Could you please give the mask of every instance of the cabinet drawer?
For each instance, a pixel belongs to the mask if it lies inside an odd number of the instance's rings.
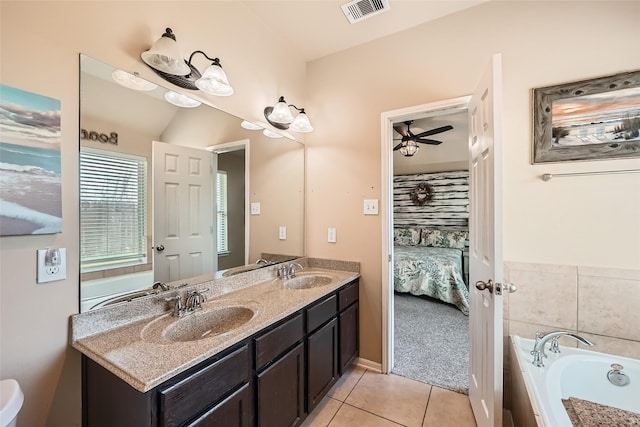
[[[336,295],[332,295],[332,296],[318,303],[307,309],[307,332],[310,333],[336,315],[337,300]]]
[[[302,313],[286,321],[272,330],[255,339],[256,363],[256,369],[258,370],[303,338],[304,334]]]
[[[185,378],[173,385],[159,391],[160,399],[161,426],[176,426],[180,425],[214,403],[227,393],[236,388],[239,384],[249,381],[250,371],[250,358],[248,346],[244,345],[230,354]]]
[[[339,310],[342,311],[354,302],[359,299],[359,282],[357,281],[340,291],[339,292]]]
[[[234,427],[249,427],[252,423],[252,408],[251,401],[252,397],[250,384],[246,384],[226,398],[197,419],[188,425],[188,427],[213,427],[217,426]]]

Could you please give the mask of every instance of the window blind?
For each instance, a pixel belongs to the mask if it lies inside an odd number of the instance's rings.
[[[108,151],[83,148],[80,154],[80,215],[81,271],[86,272],[147,263],[146,227],[147,219],[146,201],[147,197],[147,160],[143,157]]]
[[[216,191],[217,213],[217,250],[218,254],[228,253],[229,250],[228,245],[228,218],[227,195],[227,172],[222,170],[217,170]]]

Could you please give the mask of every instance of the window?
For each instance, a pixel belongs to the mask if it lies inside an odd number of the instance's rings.
[[[88,272],[147,263],[147,247],[146,238],[147,216],[146,202],[147,194],[147,158],[122,153],[83,148],[80,153],[80,234],[81,272]]]
[[[217,251],[219,255],[223,255],[229,253],[228,242],[228,218],[227,195],[227,172],[222,170],[217,170],[216,191],[217,217]]]

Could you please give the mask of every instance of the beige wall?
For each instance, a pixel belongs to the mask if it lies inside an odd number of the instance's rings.
[[[530,92],[532,88],[640,68],[640,56],[636,54],[640,31],[640,3],[634,2],[491,2],[371,43],[312,62],[308,68],[309,97],[307,111],[312,112],[317,129],[308,139],[307,234],[309,255],[361,261],[361,357],[381,361],[381,225],[379,217],[362,215],[362,199],[381,198],[380,116],[382,112],[471,94],[493,53],[502,53],[504,95],[503,238],[505,260],[630,269],[640,264],[640,174],[566,178],[543,182],[538,176],[549,173],[639,168],[640,159],[540,165],[531,166],[531,127]],[[333,245],[326,242],[326,227],[337,227],[338,242]]]
[[[78,311],[78,200],[79,52],[129,71],[136,71],[149,80],[161,82],[139,59],[140,52],[149,48],[168,25],[173,28],[184,54],[200,49],[219,57],[236,92],[230,98],[202,97],[206,102],[249,120],[264,121],[262,110],[284,93],[288,98],[303,100],[305,64],[293,58],[287,50],[262,41],[270,23],[250,22],[243,5],[232,2],[154,2],[110,2],[4,1],[0,3],[1,83],[61,100],[62,106],[62,161],[63,233],[53,235],[10,237],[1,237],[0,284],[0,378],[17,378],[25,394],[25,402],[19,418],[19,426],[77,426],[81,423],[80,355],[67,346],[68,317]],[[42,285],[36,284],[36,249],[48,247],[67,247],[67,280]],[[206,62],[196,64],[203,70]]]
[[[62,100],[63,234],[44,236],[8,237],[0,239],[1,376],[18,378],[27,398],[19,420],[22,426],[71,426],[80,424],[80,373],[78,353],[67,348],[68,316],[78,310],[78,205],[77,200],[78,56],[80,52],[159,81],[139,60],[139,52],[149,47],[167,25],[171,25],[186,53],[200,48],[220,57],[237,94],[229,98],[205,98],[212,104],[249,120],[263,121],[262,108],[284,93],[288,98],[303,100],[317,130],[307,138],[307,253],[311,256],[361,261],[361,356],[376,362],[381,361],[381,225],[379,216],[362,216],[362,198],[380,198],[380,112],[470,94],[492,53],[503,53],[505,98],[504,209],[504,247],[506,260],[630,269],[640,258],[640,199],[629,190],[639,188],[638,174],[560,179],[545,183],[537,178],[542,173],[638,168],[637,159],[540,166],[530,166],[530,88],[638,68],[640,2],[493,2],[308,64],[308,70],[284,49],[262,41],[269,24],[248,23],[242,7],[233,2],[199,3],[169,2],[17,2],[1,1],[1,83]],[[50,246],[67,247],[67,280],[43,285],[35,284],[35,250]],[[337,227],[337,244],[326,243],[327,227]]]

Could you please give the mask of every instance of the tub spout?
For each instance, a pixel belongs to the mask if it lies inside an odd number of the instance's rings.
[[[567,331],[558,331],[545,334],[537,332],[533,350],[530,352],[534,357],[532,362],[536,367],[544,367],[543,358],[547,357],[545,350],[545,345],[547,341],[551,341],[550,351],[556,353],[560,352],[558,343],[558,339],[563,336],[570,337],[588,346],[593,346],[593,343],[586,339],[576,334],[571,333]]]

